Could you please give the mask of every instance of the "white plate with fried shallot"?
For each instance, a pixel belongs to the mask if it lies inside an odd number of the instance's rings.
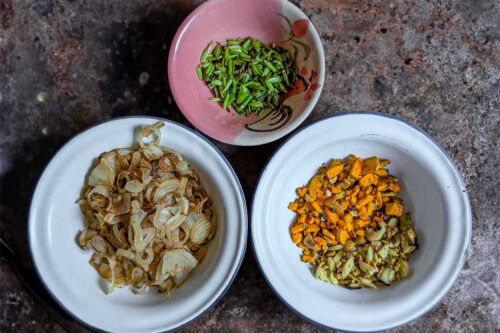
[[[56,301],[77,320],[94,329],[113,332],[159,332],[175,329],[197,318],[220,299],[235,277],[244,255],[247,236],[247,216],[245,198],[235,172],[220,151],[203,136],[184,126],[170,121],[147,117],[129,117],[104,122],[88,129],[73,138],[56,154],[43,173],[34,193],[29,215],[29,242],[36,269],[42,281]]]

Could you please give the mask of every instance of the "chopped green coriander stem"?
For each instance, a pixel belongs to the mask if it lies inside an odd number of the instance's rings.
[[[228,112],[232,110],[240,115],[247,116],[255,113],[259,115],[270,109],[278,107],[283,95],[293,88],[295,83],[298,79],[298,71],[295,61],[295,54],[274,44],[267,45],[254,38],[232,38],[225,41],[227,45],[210,43],[200,56],[200,65],[196,67],[196,73],[199,79],[204,81],[212,91],[214,95],[210,100],[221,104]]]

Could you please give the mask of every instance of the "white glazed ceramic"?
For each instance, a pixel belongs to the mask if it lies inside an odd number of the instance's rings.
[[[255,255],[267,280],[278,296],[291,308],[309,320],[321,325],[342,330],[360,332],[386,330],[408,322],[420,316],[437,304],[449,289],[457,276],[465,260],[471,233],[471,211],[464,183],[452,161],[441,146],[423,131],[397,118],[375,113],[348,113],[322,119],[302,129],[286,141],[270,160],[263,172],[255,193],[252,211],[252,238]],[[301,250],[291,242],[289,230],[295,214],[286,208],[295,197],[295,188],[302,186],[314,175],[320,165],[327,162],[332,158],[343,158],[352,153],[362,157],[377,156],[390,159],[389,172],[400,179],[405,206],[413,216],[420,248],[410,256],[412,273],[410,277],[385,288],[377,290],[349,290],[315,279],[308,265],[300,261]]]
[[[146,117],[131,117],[112,120],[90,128],[70,140],[55,156],[45,170],[38,183],[32,201],[29,220],[29,241],[34,262],[41,279],[57,302],[78,320],[95,329],[114,332],[159,332],[174,329],[193,320],[209,308],[223,295],[236,275],[245,251],[247,235],[247,215],[245,199],[236,175],[222,153],[205,138],[184,126],[165,120],[166,125],[162,129],[161,144],[179,151],[187,159],[200,175],[203,184],[214,202],[218,220],[218,229],[205,258],[182,287],[173,291],[170,298],[153,292],[143,295],[135,295],[127,288],[119,288],[107,296],[101,287],[102,280],[88,262],[92,252],[81,250],[74,239],[85,224],[77,202],[86,175],[95,159],[102,152],[122,147],[130,147],[133,143],[133,132],[140,126],[155,123],[158,119]]]

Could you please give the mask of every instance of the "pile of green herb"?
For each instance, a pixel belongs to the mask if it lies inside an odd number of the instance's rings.
[[[213,49],[212,42],[203,53],[200,59],[201,63],[196,69],[198,77],[206,83],[215,96],[209,100],[221,103],[224,109],[231,107],[240,115],[248,116],[255,113],[260,114],[267,110],[277,108],[283,95],[292,88],[297,79],[298,71],[294,55],[289,51],[274,44],[267,45],[254,38],[238,39],[227,39],[227,46],[217,43]]]

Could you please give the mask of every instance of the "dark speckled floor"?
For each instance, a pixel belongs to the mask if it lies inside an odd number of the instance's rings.
[[[494,0],[360,1],[320,0],[296,1],[311,18],[321,35],[326,54],[327,70],[325,86],[319,103],[307,122],[335,112],[358,110],[380,110],[406,119],[425,129],[443,145],[455,160],[465,179],[473,210],[473,251],[453,288],[438,306],[425,316],[392,332],[500,332],[499,228],[500,84],[500,3]],[[171,39],[183,18],[197,5],[199,1],[135,0],[122,1],[74,0],[0,0],[0,234],[15,250],[28,274],[29,283],[49,302],[33,273],[26,240],[27,210],[34,184],[51,156],[73,135],[96,122],[118,116],[140,114],[160,116],[188,124],[170,98],[166,76],[166,60]],[[269,289],[257,267],[252,252],[248,251],[242,269],[228,293],[216,307],[182,331],[187,332],[227,331],[252,332],[289,331],[312,332],[326,331],[304,321],[285,307]],[[64,329],[34,299],[4,262],[0,262],[0,332],[60,332]],[[254,187],[257,176],[269,155],[280,142],[259,147],[238,148],[216,143],[233,163],[249,199]],[[65,317],[57,316],[60,323],[72,332],[86,332],[84,328]],[[37,102],[39,92],[46,92],[51,99],[47,102]]]

